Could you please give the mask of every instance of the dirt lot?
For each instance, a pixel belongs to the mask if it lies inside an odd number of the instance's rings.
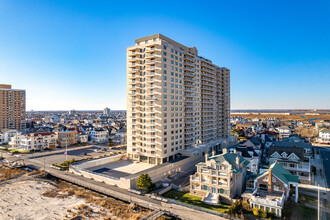
[[[150,213],[150,210],[134,205],[129,204],[91,191],[66,182],[53,179],[45,178],[43,173],[36,171],[27,171],[20,169],[11,169],[0,164],[0,201],[2,201],[0,205],[0,215],[6,219],[70,219],[77,216],[81,219],[138,219]]]

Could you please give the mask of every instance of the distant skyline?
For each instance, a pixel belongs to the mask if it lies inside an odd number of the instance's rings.
[[[135,44],[134,39],[154,34],[160,33],[187,46],[197,47],[200,56],[211,59],[215,64],[231,69],[231,109],[330,109],[330,2],[326,0],[306,1],[255,1],[206,1],[202,2],[184,1],[144,1],[139,4],[135,1],[89,1],[79,0],[37,1],[1,0],[0,8],[0,84],[11,84],[14,89],[26,89],[27,110],[100,110],[108,107],[113,110],[126,110],[126,48]]]

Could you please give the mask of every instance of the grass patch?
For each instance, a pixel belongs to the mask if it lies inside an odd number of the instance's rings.
[[[306,203],[313,205],[317,205],[317,198],[310,196],[302,194],[300,195],[300,199],[304,201]]]
[[[31,152],[27,150],[12,149],[1,149],[2,151],[14,153],[18,153],[27,154]]]
[[[318,210],[307,207],[304,206],[299,204],[294,207],[292,207],[292,212],[291,219],[308,220],[312,220],[317,219],[317,211]]]
[[[197,206],[215,211],[222,213],[223,213],[227,212],[230,206],[231,205],[223,204],[222,204],[218,206],[213,205],[209,205],[201,201],[202,198],[197,196],[190,195],[189,192],[182,192],[174,190],[171,190],[167,192],[162,196],[172,199],[175,199],[181,202]]]

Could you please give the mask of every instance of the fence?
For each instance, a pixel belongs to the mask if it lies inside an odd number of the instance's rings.
[[[172,199],[173,200],[168,200],[170,203],[182,206],[199,211],[208,213],[209,214],[215,215],[221,217],[229,219],[231,219],[229,214],[222,213],[208,209],[201,207],[185,203]]]

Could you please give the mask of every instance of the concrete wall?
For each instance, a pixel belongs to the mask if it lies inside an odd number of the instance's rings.
[[[182,160],[175,163],[171,163],[160,165],[158,169],[156,168],[152,168],[148,170],[135,174],[131,176],[116,178],[87,170],[87,168],[97,166],[111,162],[115,162],[121,159],[123,155],[118,155],[110,157],[103,158],[85,162],[78,164],[70,166],[70,172],[75,173],[73,174],[81,175],[87,178],[93,179],[100,182],[103,182],[110,185],[115,185],[121,188],[127,189],[131,188],[136,190],[136,184],[140,174],[144,173],[148,173],[154,183],[155,182],[167,178],[168,176],[176,173],[180,171],[186,170],[192,167],[197,163],[201,161],[203,158],[202,156],[190,157]]]
[[[107,157],[97,159],[84,162],[78,163],[73,165],[74,167],[79,168],[87,169],[91,167],[99,166],[105,164],[118,161],[122,159],[123,154],[118,154],[120,155],[115,155]]]

